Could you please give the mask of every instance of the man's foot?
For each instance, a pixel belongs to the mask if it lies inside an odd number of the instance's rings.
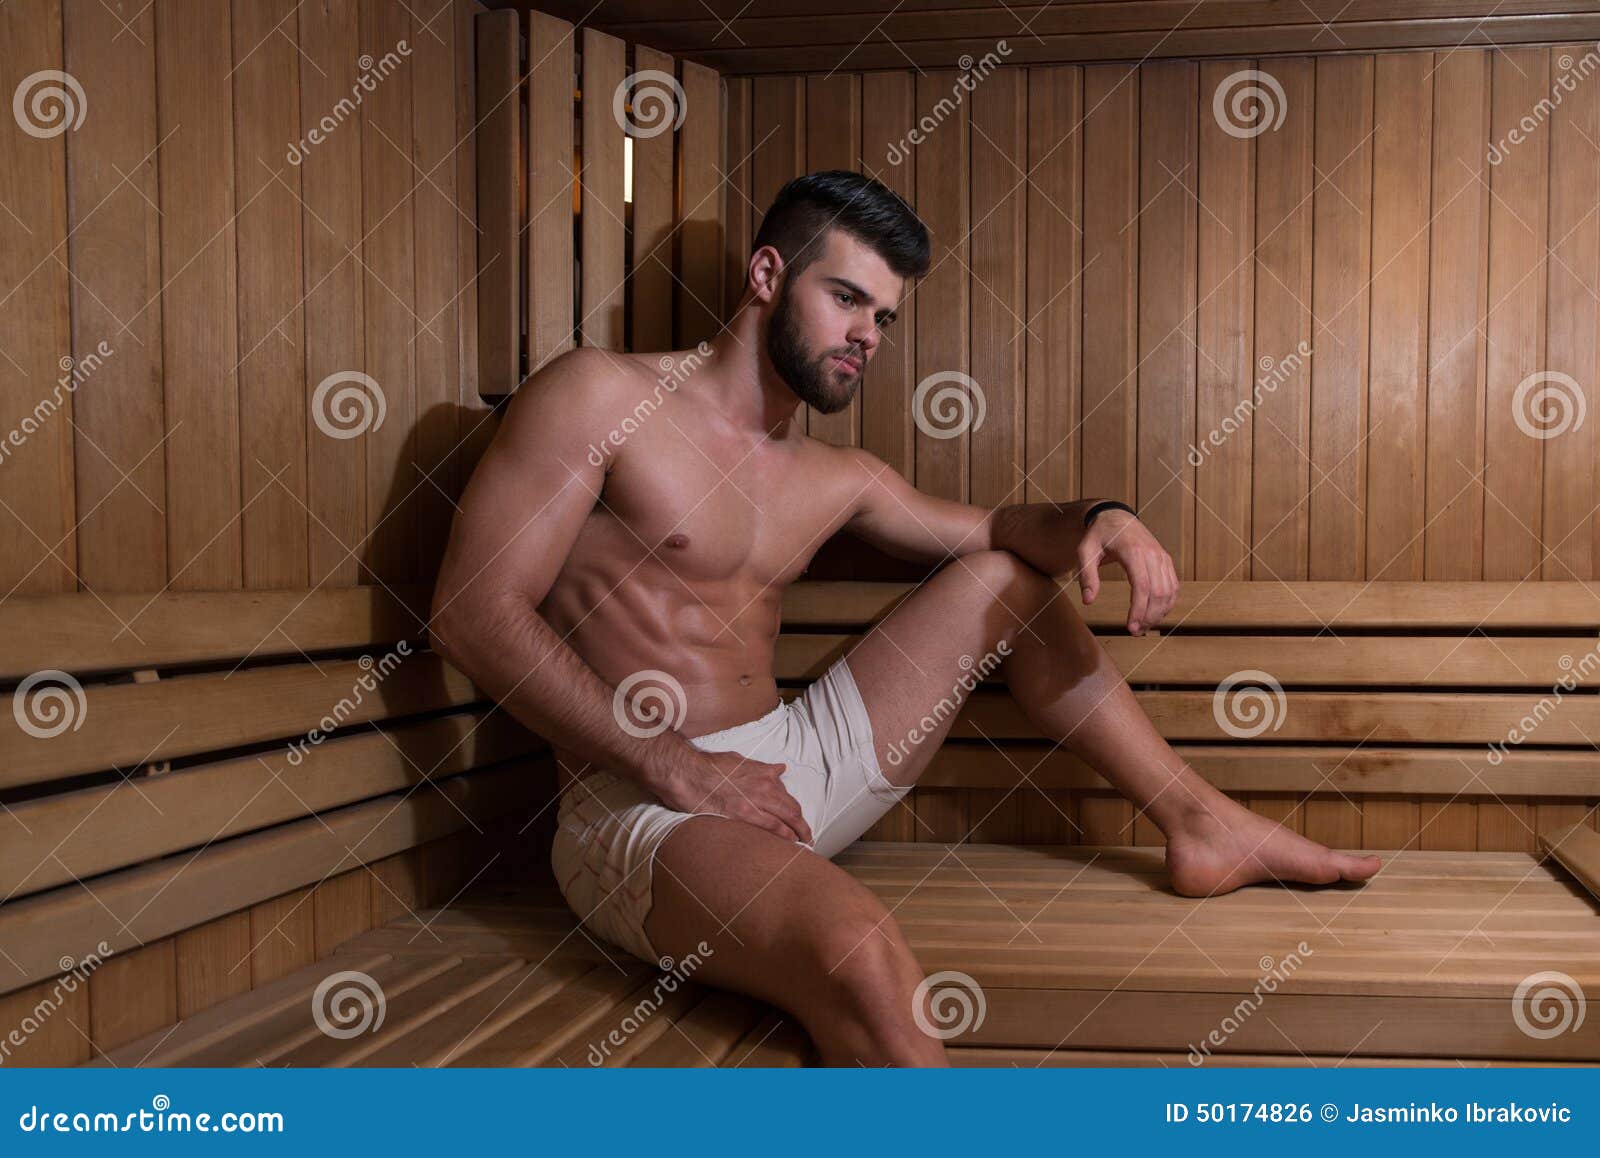
[[[1174,889],[1183,896],[1202,897],[1223,894],[1249,884],[1273,880],[1323,884],[1366,879],[1378,871],[1382,860],[1375,855],[1357,856],[1336,852],[1244,807],[1219,793],[1193,821],[1168,837],[1166,860]]]

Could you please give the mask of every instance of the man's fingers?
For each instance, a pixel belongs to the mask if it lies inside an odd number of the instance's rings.
[[[1150,578],[1144,560],[1137,558],[1131,560],[1132,566],[1128,572],[1132,595],[1127,626],[1132,633],[1148,625],[1148,608],[1150,592]]]

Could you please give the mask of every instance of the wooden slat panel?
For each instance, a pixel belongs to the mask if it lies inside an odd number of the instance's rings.
[[[656,77],[640,77],[630,88],[630,107],[624,124],[632,143],[632,173],[631,270],[627,289],[631,312],[628,345],[634,351],[661,351],[673,348],[675,287],[672,270],[673,237],[676,209],[677,185],[674,174],[675,123],[687,109],[665,77],[675,80],[676,63],[672,57],[641,44],[634,47],[634,74],[655,73]]]
[[[745,290],[748,265],[754,229],[753,216],[757,211],[752,201],[753,158],[756,146],[751,136],[752,116],[752,82],[747,78],[727,81],[724,120],[722,173],[725,179],[724,205],[726,240],[722,255],[723,268],[722,277],[721,320],[729,321]]]
[[[914,428],[910,411],[910,398],[915,387],[916,311],[919,292],[908,293],[900,306],[898,320],[886,331],[872,362],[872,387],[863,389],[861,397],[861,445],[905,477],[914,475]],[[912,121],[915,81],[909,73],[875,72],[862,76],[862,170],[873,176],[910,205],[916,204],[914,151],[897,145]],[[728,81],[730,93],[744,81]],[[1035,180],[1046,179],[1042,171]]]
[[[1504,632],[1546,628],[1593,632],[1600,623],[1600,587],[1588,582],[1399,582],[1373,583],[1309,582],[1286,585],[1240,581],[1192,581],[1184,584],[1166,624],[1192,629],[1277,628],[1315,631],[1390,628],[1432,632]],[[865,624],[879,620],[914,588],[905,583],[838,581],[827,583],[799,582],[785,591],[782,620],[787,628]],[[1106,583],[1092,606],[1084,607],[1077,583],[1061,583],[1063,592],[1088,624],[1125,632],[1129,593],[1127,583]]]
[[[420,478],[416,469],[417,388],[416,383],[416,270],[414,252],[413,69],[401,66],[388,75],[362,102],[363,228],[362,262],[364,271],[366,368],[384,405],[384,421],[378,423],[375,398],[370,411],[360,410],[355,424],[367,444],[367,522],[363,564],[382,582],[410,581],[419,577],[418,532]],[[360,0],[361,53],[377,61],[417,35],[408,8],[372,0]],[[346,434],[352,425],[344,423],[337,427]]]
[[[715,336],[720,328],[722,254],[724,245],[722,167],[723,124],[721,79],[716,72],[688,60],[680,63],[687,115],[678,134],[677,185],[680,193],[676,213],[678,262],[674,346],[684,349]]]
[[[232,23],[234,169],[238,210],[234,228],[239,251],[238,308],[240,463],[243,478],[241,536],[243,584],[246,588],[304,587],[308,581],[307,441],[305,364],[301,349],[303,332],[302,209],[299,168],[283,158],[284,143],[301,137],[299,34],[294,0],[239,5]]]
[[[79,573],[86,588],[99,592],[159,589],[166,581],[165,477],[161,385],[161,284],[157,171],[154,15],[149,7],[109,20],[97,0],[69,0],[63,5],[66,71],[80,83],[95,114],[75,130],[67,157],[69,230],[65,257],[72,272],[72,352],[85,369],[94,367],[72,397],[72,420],[77,430],[73,461],[80,524],[77,535]],[[38,213],[45,204],[13,200],[9,192],[4,199],[20,213]],[[14,558],[39,557],[37,543]],[[6,253],[26,257],[6,238]],[[0,306],[0,317],[11,312],[15,303]],[[16,351],[8,339],[0,338],[0,346]]]
[[[34,592],[69,591],[76,587],[73,490],[72,373],[63,373],[63,360],[73,355],[67,276],[56,254],[67,232],[65,147],[71,124],[86,113],[84,100],[48,77],[27,81],[36,70],[59,70],[62,62],[62,17],[59,3],[52,2],[0,11],[0,80],[25,111],[0,127],[0,199],[7,208],[0,218],[0,390],[0,426],[7,483],[0,515],[0,590]]]
[[[447,1],[417,11],[408,62],[413,84],[415,308],[416,412],[415,453],[418,493],[418,577],[432,575],[442,555],[454,512],[451,457],[460,437],[457,411],[459,356],[457,222],[460,213],[456,183],[455,24]]]
[[[1202,456],[1196,472],[1196,579],[1244,579],[1247,573],[1245,553],[1249,542],[1249,470],[1252,424],[1249,412],[1235,413],[1250,382],[1251,312],[1255,267],[1249,256],[1254,240],[1254,157],[1253,138],[1241,135],[1250,130],[1215,114],[1215,95],[1247,62],[1202,65],[1200,72],[1200,199],[1208,210],[1199,217],[1197,339],[1199,354],[1197,389],[1197,443]]]
[[[156,6],[156,34],[163,297],[163,367],[167,445],[167,510],[169,582],[176,589],[212,589],[240,587],[240,462],[236,248],[234,218],[236,212],[231,78],[230,3],[217,3],[197,9],[178,0],[159,0]]]
[[[424,637],[429,590],[419,586],[241,593],[181,592],[101,598],[82,594],[12,598],[0,602],[0,633],[9,643],[0,656],[0,679],[17,679],[49,667],[79,674],[310,653]]]
[[[521,252],[516,145],[520,112],[520,35],[515,11],[503,10],[476,15],[476,132],[478,224],[478,325],[480,389],[486,395],[509,395],[520,381],[521,309]],[[530,165],[538,146],[530,148]]]
[[[805,172],[840,169],[853,170],[858,168],[862,154],[861,75],[843,71],[830,76],[812,76],[804,79]],[[860,446],[860,389],[845,409],[829,416],[808,407],[807,424],[812,436],[837,445]]]
[[[1489,205],[1484,144],[1489,130],[1490,59],[1482,54],[1437,54],[1434,78],[1434,124],[1427,448],[1427,519],[1425,535],[1425,576],[1431,580],[1483,579],[1484,338],[1481,326],[1485,314]]]
[[[1141,60],[1156,58],[1261,56],[1324,51],[1366,51],[1384,49],[1444,48],[1454,53],[1464,47],[1596,40],[1600,35],[1600,22],[1593,14],[1504,16],[1488,15],[1447,19],[1340,21],[1335,43],[1323,27],[1274,22],[1287,7],[1274,3],[1266,21],[1243,28],[1191,28],[1178,23],[1187,9],[1166,9],[1166,18],[1148,31],[1080,35],[1064,34],[1013,36],[1008,64],[1030,64]],[[841,43],[819,43],[810,37],[795,45],[738,47],[725,38],[717,47],[690,50],[653,35],[648,39],[729,74],[884,69],[942,67],[962,54],[977,57],[995,48],[994,34],[940,40],[902,39],[864,32]],[[1059,11],[1055,19],[1069,21],[1079,19],[1077,6]],[[1002,11],[1001,17],[1014,27],[1016,14]],[[869,28],[880,21],[875,15],[867,21]]]
[[[1278,82],[1283,98],[1265,101],[1262,124],[1272,116],[1272,124],[1256,138],[1254,354],[1242,368],[1241,384],[1255,384],[1249,395],[1251,409],[1249,577],[1255,579],[1307,579],[1308,503],[1314,475],[1309,462],[1310,439],[1309,368],[1297,352],[1308,347],[1311,335],[1313,198],[1316,179],[1313,170],[1313,139],[1317,109],[1314,60],[1300,58],[1270,62],[1269,75]]]
[[[336,0],[327,4],[303,5],[297,8],[302,57],[299,131],[295,148],[300,153],[314,132],[321,138],[303,154],[299,167],[304,210],[305,376],[308,410],[320,385],[336,374],[365,371],[363,275],[351,251],[359,253],[363,231],[362,128],[356,119],[323,136],[323,118],[338,116],[339,104],[358,88],[360,46],[358,0]],[[314,425],[307,428],[307,498],[310,511],[309,575],[312,583],[351,586],[360,581],[358,554],[367,529],[366,438],[331,438]]]
[[[1373,264],[1371,289],[1370,474],[1372,495],[1390,495],[1393,501],[1373,505],[1367,519],[1367,576],[1387,580],[1421,580],[1424,576],[1424,527],[1426,520],[1426,456],[1433,96],[1433,61],[1427,56],[1383,55],[1376,60],[1374,101]]]
[[[473,712],[328,741],[293,761],[285,750],[188,769],[177,775],[125,780],[108,787],[88,789],[12,804],[0,818],[0,899],[4,900],[331,808],[337,807],[531,752],[542,744],[506,717]]]
[[[1139,283],[1138,515],[1172,557],[1180,580],[1194,575],[1195,470],[1190,455],[1195,429],[1196,381],[1195,313],[1196,293],[1198,67],[1192,63],[1162,63],[1141,68]]]
[[[0,906],[0,945],[15,964],[0,981],[6,991],[56,974],[61,955],[106,941],[115,954],[323,879],[335,871],[370,862],[473,824],[480,828],[494,817],[537,806],[534,800],[552,787],[549,775],[531,776],[528,763],[517,763],[451,778],[434,790],[383,798],[213,845],[198,855],[175,857],[96,879],[92,892],[75,885]]]
[[[579,332],[582,344],[618,350],[624,348],[624,255],[625,233],[623,193],[623,128],[612,111],[613,95],[625,77],[625,43],[586,27],[582,38],[582,134]]]
[[[1593,212],[1600,183],[1600,90],[1576,80],[1571,71],[1593,46],[1583,45],[1554,50],[1552,68],[1558,84],[1574,86],[1550,117],[1550,171],[1548,289],[1548,332],[1544,367],[1576,382],[1585,414],[1600,414],[1600,218]],[[1541,546],[1550,554],[1542,562],[1542,579],[1586,579],[1596,576],[1595,530],[1600,526],[1595,473],[1598,422],[1589,422],[1545,443]]]
[[[187,676],[158,682],[90,686],[66,715],[76,726],[51,736],[26,714],[0,718],[0,786],[12,786],[223,749],[307,733],[328,718],[350,724],[471,703],[478,694],[467,679],[432,653],[404,658],[384,676],[357,662],[258,667],[229,674]],[[362,679],[376,686],[364,691]],[[34,732],[22,728],[25,719]]]
[[[476,0],[453,0],[457,27],[455,79],[457,197],[461,211],[457,216],[458,244],[458,282],[461,288],[458,304],[459,364],[459,412],[460,434],[449,490],[452,497],[458,497],[493,433],[493,410],[483,396],[479,347],[478,255],[479,251],[478,177],[477,56],[476,17],[481,7]]]
[[[1487,579],[1537,578],[1541,575],[1541,483],[1545,441],[1574,420],[1577,400],[1563,387],[1552,383],[1518,397],[1524,382],[1544,368],[1547,225],[1550,131],[1543,120],[1518,144],[1510,145],[1485,176],[1490,183],[1489,310],[1485,321],[1487,358],[1485,383],[1484,544],[1483,576]],[[1549,51],[1544,49],[1519,49],[1496,54],[1492,68],[1491,137],[1502,141],[1541,99],[1549,99]]]
[[[527,201],[528,205],[527,277],[529,372],[534,372],[555,356],[573,346],[575,317],[573,228],[572,217],[576,201],[573,94],[576,82],[575,39],[572,24],[532,9],[528,13]]]

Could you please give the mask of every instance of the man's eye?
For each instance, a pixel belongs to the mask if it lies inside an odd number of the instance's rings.
[[[837,300],[847,307],[853,305],[853,300],[849,294],[841,292],[835,294]]]

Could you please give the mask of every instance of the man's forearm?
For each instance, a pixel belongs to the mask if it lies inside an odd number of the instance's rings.
[[[1015,504],[996,508],[991,517],[990,542],[994,548],[1008,551],[1046,574],[1059,575],[1069,569],[1076,557],[1077,547],[1085,532],[1083,520],[1089,508],[1104,499],[1097,497],[1062,503],[1046,502]]]
[[[614,691],[526,601],[508,596],[494,604],[480,603],[468,612],[440,617],[432,626],[433,646],[515,719],[555,745],[571,751],[592,764],[627,776],[647,788],[653,788],[693,761],[698,751],[671,728],[656,736],[638,737],[621,727],[614,710]]]

